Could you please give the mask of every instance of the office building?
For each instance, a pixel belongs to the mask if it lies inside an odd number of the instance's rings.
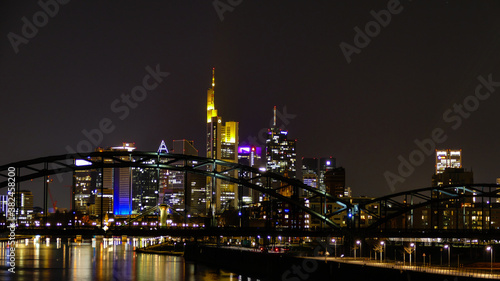
[[[0,195],[0,213],[3,214],[4,217],[7,217],[8,205],[8,200],[9,196],[7,195]]]
[[[21,224],[30,224],[33,218],[33,205],[34,207],[33,195],[31,191],[27,190],[21,190],[19,196],[20,199],[19,210],[18,222]]]
[[[122,168],[103,168],[103,183],[104,189],[109,189],[113,190],[113,213],[116,215],[128,215],[132,214],[132,168],[128,167]],[[123,146],[111,147],[109,151],[132,151],[136,149],[134,143],[123,143]],[[126,161],[132,161],[129,156],[123,156],[119,159]],[[113,160],[107,159],[104,162]]]
[[[473,173],[465,170],[462,166],[462,149],[457,150],[444,149],[442,150],[436,150],[436,169],[435,173],[432,177],[432,186],[452,185],[469,184],[473,184]]]
[[[207,94],[207,157],[234,163],[238,163],[238,145],[239,141],[238,130],[239,132],[238,123],[232,121],[223,123],[215,108],[214,89],[215,91],[215,68],[212,71],[212,88],[208,89]],[[207,180],[207,208],[212,211],[212,215],[219,213],[226,209],[233,208],[237,208],[238,204],[238,185],[233,183],[210,177]],[[236,170],[228,171],[228,175],[236,178],[238,175]],[[218,165],[216,168],[218,172],[222,172],[225,168]]]
[[[100,217],[102,213],[103,216],[107,214],[113,214],[113,190],[108,188],[104,189],[98,188],[95,192],[95,203],[89,207],[89,211],[91,215],[97,216]]]
[[[247,145],[243,146],[238,146],[238,163],[242,165],[249,166],[258,169],[265,168],[265,165],[262,159],[262,148],[260,147]],[[240,186],[241,195],[241,199],[245,205],[259,202],[262,198],[261,194],[257,191],[244,186]],[[252,183],[260,186],[264,186],[260,179],[251,181]],[[251,173],[245,176],[249,178],[253,178],[255,176]]]
[[[204,176],[192,173],[187,173],[183,171],[169,171],[168,178],[168,183],[164,192],[165,196],[164,203],[168,205],[176,216],[204,216],[206,212],[206,177]],[[184,140],[174,140],[172,153],[177,154],[182,154],[194,156],[198,156],[198,151],[194,146],[194,141]],[[194,161],[190,161],[187,163],[172,163],[172,164],[180,167],[186,164],[192,166],[198,164]]]
[[[162,169],[151,168],[132,167],[132,214],[139,214],[154,207],[164,203],[165,196],[165,192],[167,189],[169,179],[170,171]],[[162,140],[157,151],[159,153],[163,153],[168,154],[169,152],[164,140]],[[145,164],[155,164],[157,160],[152,159]],[[160,159],[160,162],[165,161]]]
[[[151,168],[132,167],[132,184],[131,188],[132,192],[132,205],[131,214],[139,214],[148,209],[152,207],[157,206],[158,198],[158,191],[160,188],[158,180],[158,175],[162,175],[165,171]],[[148,164],[153,164],[156,162],[152,159]]]
[[[462,151],[446,149],[447,150],[436,150],[436,172],[432,177],[432,187],[439,187],[445,185],[459,185],[474,184],[473,172],[462,168]],[[464,213],[469,211],[476,201],[476,197],[468,197],[458,200],[453,198],[449,193],[433,190],[431,196],[437,201],[430,204],[430,210],[426,210],[423,215],[426,218],[433,222],[434,227],[446,229],[458,224],[453,220],[454,212],[448,210],[451,208],[463,208]],[[455,192],[463,194],[466,191],[459,188],[455,188]],[[463,222],[463,226],[469,223]],[[448,200],[442,200],[448,198]]]
[[[472,184],[474,183],[473,176],[473,172],[467,170],[463,168],[446,168],[441,172],[433,175],[432,180],[432,186],[455,185],[459,185]]]
[[[238,163],[239,124],[232,121],[223,123],[221,118],[218,114],[215,105],[214,95],[215,83],[214,68],[212,74],[212,87],[207,92],[207,151],[206,156],[210,158],[222,160],[234,163]],[[237,184],[209,177],[207,181],[207,208],[211,210],[212,215],[219,213],[226,209],[238,207],[238,188]],[[237,177],[237,171],[234,170],[227,173],[232,177]],[[224,171],[225,167],[217,166],[217,172]]]
[[[333,196],[342,197],[345,195],[345,169],[342,167],[337,168],[331,169],[326,171],[324,175],[324,181],[325,187],[326,192]]]
[[[457,150],[447,149],[437,150],[436,148],[436,167],[435,165],[436,170],[436,174],[442,173],[447,168],[462,168],[462,153],[461,149]]]
[[[276,107],[274,107],[274,118],[273,127],[269,129],[266,141],[266,170],[283,175],[287,174],[288,177],[292,178],[296,177],[296,140],[292,140],[288,139],[288,131],[278,128],[276,122]]]
[[[72,194],[72,210],[78,212],[82,214],[90,214],[90,206],[95,203],[95,194],[96,189],[100,188],[100,179],[101,173],[96,169],[87,169],[83,170],[75,170],[73,174],[73,182],[74,182]],[[79,161],[77,161],[77,165],[79,165]]]
[[[326,172],[336,168],[336,159],[332,157],[325,157],[323,158],[302,158],[302,179],[305,184],[317,189],[324,191],[326,190],[325,181],[325,174]]]

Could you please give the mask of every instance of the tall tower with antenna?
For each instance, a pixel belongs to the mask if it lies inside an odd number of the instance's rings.
[[[222,119],[218,114],[215,104],[214,94],[215,84],[215,67],[212,70],[212,87],[207,90],[207,141],[206,145],[207,149],[206,158],[217,159],[235,163],[238,163],[239,122],[229,121],[222,124]],[[238,204],[238,188],[237,184],[211,178],[207,178],[207,210],[211,210],[212,215],[220,213],[226,209],[233,208],[237,208]],[[220,172],[224,169],[220,166],[210,167]],[[231,177],[237,177],[237,171],[229,171]]]
[[[284,175],[286,173],[288,177],[295,178],[296,174],[296,140],[288,139],[288,131],[282,129],[277,126],[276,117],[276,106],[274,106],[273,111],[274,116],[273,121],[273,127],[269,129],[266,141],[266,166],[267,170]]]

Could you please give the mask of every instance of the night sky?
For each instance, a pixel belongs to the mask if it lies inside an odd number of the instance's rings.
[[[231,9],[218,13],[212,1],[72,1],[60,7],[44,24],[42,15],[37,33],[29,38],[23,36],[23,16],[32,24],[34,15],[43,10],[36,1],[4,1],[0,4],[0,104],[2,135],[0,142],[1,164],[40,157],[67,153],[67,146],[76,149],[78,143],[86,138],[81,131],[96,129],[103,118],[111,119],[114,130],[104,135],[100,147],[118,146],[123,142],[135,142],[139,151],[156,151],[163,138],[170,147],[173,139],[193,139],[201,155],[205,155],[206,91],[210,86],[212,66],[216,68],[215,103],[222,121],[238,121],[240,125],[240,142],[248,141],[271,123],[273,106],[295,117],[277,122],[289,131],[289,136],[298,140],[297,149],[299,157],[336,157],[338,166],[345,166],[347,183],[356,195],[377,196],[431,185],[435,156],[427,156],[414,167],[414,171],[391,189],[384,176],[386,170],[398,175],[399,155],[406,159],[418,148],[414,141],[430,138],[434,129],[441,129],[446,138],[436,148],[462,148],[464,168],[472,169],[476,183],[492,183],[500,176],[498,139],[500,135],[498,120],[500,87],[489,85],[493,92],[487,97],[487,86],[482,87],[480,100],[474,96],[479,76],[500,82],[500,1],[401,1],[399,5],[394,1],[292,1],[220,0],[215,4]],[[155,70],[158,64],[161,72],[171,73],[127,114],[112,109],[111,105],[124,94],[129,95],[134,87],[141,85],[148,66]],[[349,64],[340,47],[341,42],[355,47],[356,27],[364,31],[367,24],[372,27],[370,41],[351,55]],[[59,207],[69,207],[70,176],[66,175],[63,182],[55,181],[51,188]],[[387,10],[389,4],[395,12],[385,27],[375,24],[371,11]],[[454,112],[454,104],[460,105],[469,101],[462,114]],[[41,197],[37,196],[34,205],[41,205]],[[17,48],[10,43],[16,35]],[[21,187],[34,188],[36,182]]]

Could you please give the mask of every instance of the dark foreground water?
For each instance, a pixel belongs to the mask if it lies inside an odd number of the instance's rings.
[[[10,266],[7,256],[11,252],[6,243],[0,243],[0,280],[24,280],[28,281],[43,280],[53,281],[64,280],[84,281],[89,280],[114,280],[118,281],[147,280],[157,280],[174,281],[181,280],[204,281],[214,281],[219,280],[224,281],[235,280],[256,281],[257,279],[199,264],[186,262],[183,257],[137,253],[133,252],[134,243],[130,238],[128,243],[122,243],[120,239],[116,239],[100,242],[85,241],[81,243],[74,243],[64,239],[53,238],[49,241],[41,239],[18,240],[17,246],[15,250],[16,257],[15,274],[8,271]]]

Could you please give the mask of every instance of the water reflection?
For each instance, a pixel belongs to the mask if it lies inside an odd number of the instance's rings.
[[[15,274],[8,272],[9,266],[7,256],[10,252],[6,242],[0,242],[0,280],[71,280],[75,281],[98,280],[118,280],[122,281],[145,280],[157,280],[176,281],[180,280],[199,281],[235,281],[239,280],[254,281],[259,280],[203,265],[186,262],[182,257],[150,254],[134,253],[133,248],[139,243],[137,238],[128,239],[125,244],[118,238],[85,240],[79,243],[75,243],[70,240],[62,239],[42,239],[38,237],[33,239],[19,240],[15,249],[16,257],[16,263]]]

